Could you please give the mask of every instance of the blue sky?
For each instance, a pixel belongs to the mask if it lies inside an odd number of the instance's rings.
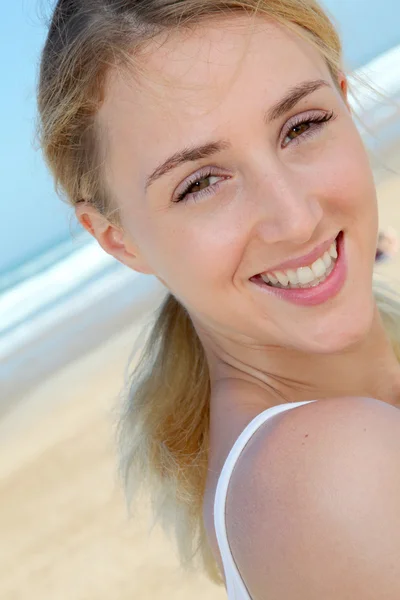
[[[42,251],[69,235],[70,212],[54,194],[52,181],[44,165],[40,153],[34,149],[34,122],[36,114],[35,91],[39,54],[45,38],[45,22],[39,16],[40,5],[34,0],[11,0],[4,3],[0,23],[0,39],[2,90],[0,97],[1,131],[0,144],[0,160],[2,176],[2,223],[0,241],[0,271]]]
[[[36,113],[35,89],[39,56],[46,35],[44,13],[49,13],[53,4],[52,0],[9,0],[3,2],[2,17],[0,21],[0,39],[2,90],[0,97],[1,131],[0,142],[0,171],[2,175],[1,195],[2,221],[0,241],[0,273],[36,256],[55,244],[70,237],[70,230],[79,231],[70,209],[61,202],[53,191],[53,184],[40,155],[34,146],[34,125]],[[355,67],[369,61],[378,54],[400,43],[400,0],[325,0],[324,4],[337,19],[343,37],[348,66]]]

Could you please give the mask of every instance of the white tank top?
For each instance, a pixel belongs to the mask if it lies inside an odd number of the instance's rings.
[[[237,461],[242,451],[252,436],[257,430],[266,420],[283,411],[316,401],[312,400],[310,401],[297,402],[282,404],[269,408],[258,415],[249,423],[239,436],[233,446],[225,462],[218,480],[216,491],[214,506],[214,522],[217,540],[223,564],[227,590],[228,600],[252,600],[250,595],[238,570],[234,561],[230,548],[227,536],[225,516],[226,500],[227,492],[231,476]]]

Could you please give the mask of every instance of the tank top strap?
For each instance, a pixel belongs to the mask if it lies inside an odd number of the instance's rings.
[[[224,464],[218,480],[214,504],[214,525],[219,548],[223,564],[228,596],[229,600],[251,600],[249,593],[242,579],[235,563],[230,548],[226,528],[226,503],[227,493],[231,477],[235,466],[241,453],[253,435],[261,426],[268,419],[282,412],[315,401],[314,399],[309,401],[297,402],[282,404],[269,408],[257,415],[244,429],[235,442]]]

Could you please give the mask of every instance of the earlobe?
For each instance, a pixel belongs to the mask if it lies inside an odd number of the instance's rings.
[[[134,243],[130,241],[123,229],[113,225],[109,224],[108,228],[104,231],[102,247],[107,252],[113,256],[120,262],[124,264],[133,270],[145,274],[153,274],[153,272],[143,259],[139,250]]]
[[[78,220],[82,225],[97,241],[104,251],[133,270],[146,274],[153,274],[153,272],[141,257],[138,248],[128,240],[124,230],[120,227],[112,223],[95,209],[90,203],[85,202],[81,202],[75,206],[75,213]]]

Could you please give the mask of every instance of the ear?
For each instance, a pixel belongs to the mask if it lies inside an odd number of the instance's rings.
[[[104,251],[111,255],[119,261],[135,271],[147,274],[153,274],[152,270],[141,255],[139,250],[129,238],[121,227],[108,221],[101,213],[88,202],[82,201],[75,206],[75,213],[78,220],[81,224],[97,241]]]
[[[351,112],[351,108],[349,103],[348,96],[349,90],[348,85],[348,81],[344,73],[340,71],[339,70],[338,77],[338,84],[344,101],[349,111]]]

